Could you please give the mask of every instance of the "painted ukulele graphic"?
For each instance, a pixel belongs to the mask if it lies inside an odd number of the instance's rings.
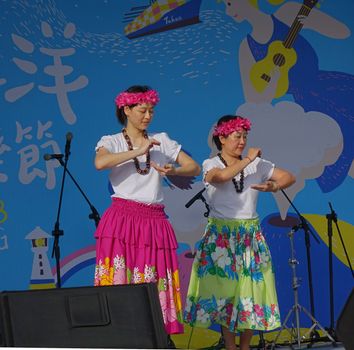
[[[278,67],[280,75],[277,85],[274,98],[282,97],[287,92],[289,85],[288,72],[295,64],[297,60],[297,54],[293,47],[292,47],[298,34],[304,25],[300,19],[307,17],[312,9],[319,0],[305,0],[291,26],[287,36],[284,41],[279,41],[281,40],[274,41],[269,45],[267,54],[265,58],[255,63],[251,69],[250,74],[250,80],[256,91],[260,93],[265,90],[271,80],[271,75],[275,67]]]

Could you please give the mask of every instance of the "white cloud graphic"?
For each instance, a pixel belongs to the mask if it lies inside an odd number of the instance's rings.
[[[181,190],[177,188],[164,187],[164,203],[166,207],[166,212],[176,233],[177,241],[189,244],[191,248],[192,252],[194,252],[195,243],[200,240],[204,232],[205,227],[207,223],[207,219],[204,215],[206,208],[204,204],[201,200],[196,200],[189,208],[185,208],[185,204],[204,187],[203,182],[197,182],[192,185],[192,190]]]

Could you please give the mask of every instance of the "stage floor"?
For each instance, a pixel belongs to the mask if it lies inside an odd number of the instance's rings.
[[[255,345],[251,346],[251,349],[258,350],[300,350],[304,349],[325,350],[354,350],[354,349],[345,349],[343,344],[338,342],[334,343],[325,343],[317,344],[315,343],[311,345],[310,343],[306,343],[300,344],[299,348],[298,345],[293,345],[292,347],[288,345],[276,345],[276,346],[272,348],[272,346],[268,344],[264,347],[256,346]],[[217,345],[213,346],[204,348],[196,349],[197,350],[223,350],[226,348]],[[176,347],[176,349],[181,349],[185,350],[188,348],[182,348]],[[193,349],[192,347],[188,349]]]
[[[300,349],[297,345],[292,347],[286,346],[278,346],[278,345],[273,349],[276,350],[285,350],[292,349],[290,350],[302,349],[306,349],[325,350],[333,350],[331,349],[340,350],[348,350],[346,349],[345,349],[342,343],[338,343],[339,342],[332,344],[333,343],[319,344],[313,344],[312,346],[309,344],[301,344],[301,345]],[[267,350],[269,349],[271,348],[267,348]],[[262,350],[264,349],[259,349]]]
[[[341,343],[338,342],[334,343],[327,343],[315,344],[317,343],[312,344],[312,345],[308,343],[300,344],[300,347],[297,345],[290,346],[276,345],[273,349],[270,344],[265,347],[251,346],[251,349],[258,350],[300,350],[304,349],[325,350],[354,350],[354,349],[345,349],[343,344]],[[203,348],[198,350],[224,350],[224,348],[214,347],[210,347],[208,348]]]
[[[345,349],[342,343],[337,343],[333,344],[332,343],[318,344],[314,344],[310,347],[309,344],[301,344],[300,349],[297,345],[292,347],[287,346],[283,346],[277,345],[273,350],[298,350],[303,349],[326,350],[353,350],[351,349]],[[41,350],[45,349],[56,350],[63,350],[64,348],[46,348],[26,347],[26,350]],[[255,346],[252,346],[251,349],[268,350],[272,349],[268,346],[265,348],[259,348]],[[198,350],[207,349],[211,350],[215,349],[220,350],[224,350],[224,348],[214,347],[207,348],[203,348]],[[82,349],[86,349],[88,350],[93,348],[65,348],[67,349],[77,350]],[[17,350],[23,350],[24,348],[13,347],[10,349]],[[8,347],[0,347],[0,350],[8,350]],[[95,350],[108,350],[103,348],[95,348]],[[186,348],[181,348],[177,347],[176,349],[182,349],[186,350]],[[125,349],[128,350],[130,349]]]

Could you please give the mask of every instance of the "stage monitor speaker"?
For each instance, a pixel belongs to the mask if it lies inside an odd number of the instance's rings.
[[[168,346],[156,284],[149,283],[141,284],[94,287],[85,287],[4,292],[0,293],[0,346],[23,347],[59,347],[114,348],[167,348]]]
[[[346,350],[354,350],[354,288],[353,288],[345,305],[337,321],[336,328],[336,334],[341,342],[343,342],[344,346]]]

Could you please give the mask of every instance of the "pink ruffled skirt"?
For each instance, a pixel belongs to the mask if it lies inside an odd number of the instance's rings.
[[[105,212],[102,217],[95,233],[96,242],[96,251],[95,286],[102,286],[122,284],[157,283],[160,301],[166,332],[170,334],[183,332],[179,276],[176,250],[178,246],[174,231],[164,211],[164,206],[160,204],[146,204],[114,197],[112,204]]]

